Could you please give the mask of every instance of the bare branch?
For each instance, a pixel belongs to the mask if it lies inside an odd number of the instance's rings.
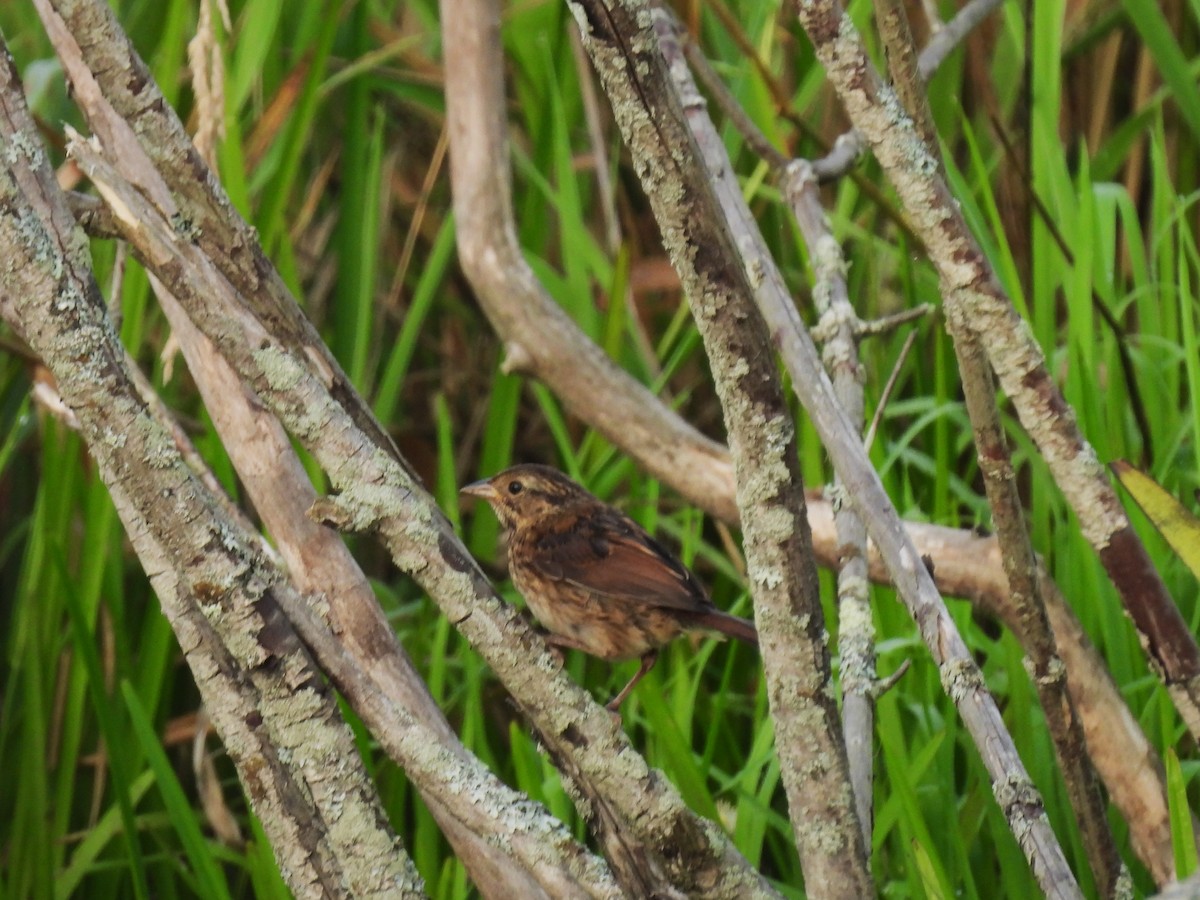
[[[442,22],[446,61],[447,114],[451,137],[451,174],[460,262],[495,330],[505,343],[508,359],[505,371],[520,371],[547,382],[567,407],[615,443],[627,448],[647,472],[674,483],[690,502],[726,520],[736,519],[731,462],[723,447],[704,437],[614,363],[573,324],[533,275],[518,246],[512,210],[498,8],[494,0],[442,0]]]
[[[237,213],[217,178],[206,165],[180,121],[106,4],[90,0],[33,0],[53,45],[87,61],[95,77],[96,88],[74,84],[75,98],[83,107],[96,101],[100,93],[139,138],[144,151],[171,186],[170,204],[176,208],[176,224],[202,249],[274,334],[306,349],[305,360],[344,401],[358,428],[373,433],[373,438],[399,462],[399,454],[316,331],[298,307],[273,265],[265,256],[254,229]],[[96,130],[105,147],[120,152],[125,136]],[[82,47],[75,43],[75,34],[89,36]],[[164,198],[153,197],[163,209]]]

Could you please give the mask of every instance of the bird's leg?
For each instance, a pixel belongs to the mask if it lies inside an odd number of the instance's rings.
[[[555,634],[539,628],[539,632],[546,642],[551,653],[555,657],[560,668],[565,664],[565,658],[564,649],[572,649],[587,652],[587,648],[577,641],[568,637]]]
[[[605,706],[610,712],[616,714],[620,706],[635,686],[650,670],[656,662],[658,653],[657,649],[652,649],[641,657],[641,664],[638,671],[619,693]]]

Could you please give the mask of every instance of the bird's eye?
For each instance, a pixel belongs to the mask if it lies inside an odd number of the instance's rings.
[[[522,482],[513,480],[515,481],[510,482],[508,486],[508,492],[512,495],[518,495],[523,489]]]

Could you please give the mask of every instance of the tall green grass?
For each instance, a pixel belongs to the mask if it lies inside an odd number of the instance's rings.
[[[234,35],[225,35],[227,136],[218,153],[223,180],[344,365],[482,560],[497,564],[498,527],[486,509],[458,508],[457,485],[523,459],[556,463],[681,548],[722,607],[749,612],[746,585],[712,525],[564,410],[548,389],[499,372],[502,353],[456,267],[446,171],[439,174],[394,306],[385,302],[442,124],[436,5],[431,0],[285,5],[276,0],[233,2]],[[188,745],[155,743],[196,709],[196,690],[80,441],[29,403],[30,361],[0,354],[0,691],[0,892],[12,897],[286,896],[226,761],[218,769],[250,840],[239,850],[218,845],[197,803]],[[1108,101],[1113,123],[1095,148],[1079,138],[1091,110],[1077,108],[1067,89],[1091,50],[1064,49],[1063,3],[1036,3],[1030,48],[1015,4],[998,14],[985,60],[954,56],[929,89],[949,172],[968,219],[1032,329],[1101,459],[1136,458],[1180,498],[1200,488],[1200,349],[1197,345],[1196,152],[1195,66],[1182,51],[1197,39],[1196,9],[1185,9],[1179,39],[1154,16],[1111,17],[1104,26],[1158,62],[1163,85],[1139,106],[1125,93]],[[715,437],[722,429],[702,350],[677,290],[636,288],[662,255],[656,230],[610,128],[605,151],[615,160],[624,243],[616,259],[606,249],[576,64],[563,5],[539,1],[505,9],[516,206],[524,252],[548,290],[586,333]],[[902,606],[882,587],[874,592],[881,672],[911,661],[912,669],[878,704],[873,870],[887,896],[1034,897],[1037,889],[993,799],[986,775]],[[635,744],[789,896],[803,896],[757,658],[740,646],[678,641],[623,710]],[[922,323],[871,453],[895,502],[908,517],[964,527],[989,525],[949,342],[937,318]],[[387,613],[463,740],[494,770],[585,834],[569,797],[486,668],[429,601],[366,540],[353,542]],[[1008,419],[1032,536],[1151,739],[1163,752],[1180,746],[1183,731],[1076,522],[1031,444]],[[848,178],[825,191],[832,224],[848,255],[850,293],[864,318],[938,298],[936,276],[887,215]],[[1014,640],[955,600],[950,607],[994,691],[1077,872],[1085,865],[1044,726]],[[738,4],[746,39],[778,74],[798,117],[829,139],[842,119],[805,41],[774,3]],[[238,485],[186,373],[163,385],[164,322],[136,263],[122,280],[123,339],[183,418],[214,469],[234,494]],[[407,781],[359,730],[386,807],[435,897],[472,897],[466,875]],[[1073,256],[1070,265],[1040,218],[1028,223],[1028,271],[1006,233],[1006,157],[988,110],[1015,129],[1015,70],[1031,55],[1031,183]],[[115,4],[139,49],[186,118],[193,103],[183,65],[195,11],[190,2]],[[752,119],[779,145],[812,156],[818,148],[777,112],[770,90],[708,7],[689,7],[705,48]],[[721,127],[753,208],[807,317],[807,257],[777,192],[730,126]],[[53,69],[50,50],[27,4],[3,4],[0,25],[28,80]],[[1188,622],[1200,618],[1195,583],[1135,512],[1134,519]],[[897,360],[905,333],[871,339],[862,346],[869,414]],[[1184,746],[1168,766],[1181,868],[1189,867],[1186,810],[1196,770]],[[1151,432],[1139,434],[1114,335],[1095,310],[1100,302],[1121,322]],[[601,697],[612,695],[632,669],[568,655],[567,670]],[[53,76],[34,107],[50,130],[80,119]],[[797,409],[802,472],[815,485],[831,472],[811,426]],[[96,243],[96,270],[107,291],[115,258],[111,244]],[[1143,178],[1127,186],[1126,164],[1144,153]],[[863,179],[882,185],[877,166],[864,160]],[[633,337],[639,327],[650,336],[652,360]],[[1151,882],[1126,848],[1140,890]],[[832,614],[832,579],[822,577],[824,603]],[[855,19],[867,24],[870,4],[853,3]],[[495,568],[502,593],[520,602]]]

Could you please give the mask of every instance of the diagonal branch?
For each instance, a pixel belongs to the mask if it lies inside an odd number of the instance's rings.
[[[852,503],[836,502],[835,521],[840,548],[837,574],[839,671],[842,691],[843,729],[857,808],[865,839],[870,842],[873,820],[874,704],[877,687],[874,626],[867,575],[867,531],[861,515]],[[795,220],[806,243],[813,273],[813,298],[820,316],[817,328],[828,334],[822,355],[838,401],[852,426],[860,433],[865,419],[862,369],[857,348],[861,323],[849,299],[845,277],[846,262],[821,205],[817,183],[809,165],[787,170],[788,196]],[[835,479],[832,496],[839,497],[843,486]]]
[[[674,483],[689,501],[724,520],[736,519],[730,460],[724,448],[700,434],[646,388],[612,363],[599,347],[585,337],[535,278],[518,245],[513,215],[499,24],[499,4],[491,0],[443,0],[441,20],[444,34],[447,113],[450,136],[451,176],[460,262],[488,318],[506,346],[505,371],[527,373],[550,384],[565,406],[619,446],[638,446],[637,461],[652,475]],[[674,476],[687,471],[686,481]]]
[[[224,739],[291,889],[299,896],[423,896],[420,877],[390,827],[331,693],[283,616],[274,598],[291,587],[260,553],[254,539],[221,513],[215,500],[185,465],[172,441],[141,400],[124,364],[125,357],[91,271],[87,243],[78,229],[37,139],[8,50],[0,41],[0,210],[0,242],[8,262],[0,271],[0,313],[54,372],[63,399],[79,418],[81,430],[124,525],[183,649],[210,714]]]
[[[874,633],[867,576],[867,535],[861,518],[851,503],[835,503],[835,520],[838,542],[838,625],[842,703],[842,731],[856,812],[866,846],[870,846],[872,830],[873,717],[875,684]],[[842,407],[860,430],[863,420],[863,396],[857,350],[859,322],[846,294],[845,262],[820,207],[815,178],[801,178],[784,164],[781,169],[788,186],[788,198],[808,250],[814,273],[813,298],[831,338],[826,346],[825,361]],[[714,133],[707,131],[702,101],[684,58],[707,64],[700,53],[686,54],[681,26],[667,7],[661,6],[654,11],[658,42],[685,110],[693,110],[688,122],[700,143],[717,140]],[[705,85],[732,100],[722,82],[709,70],[714,79]]]
[[[1066,687],[1066,677],[1038,584],[1037,562],[1026,526],[1010,452],[1000,420],[995,383],[978,333],[952,329],[967,409],[1012,599],[1020,617],[1016,635],[1028,654],[1027,666],[1047,721],[1056,756],[1083,839],[1085,852],[1102,897],[1125,896],[1133,888],[1119,855],[1107,819],[1107,809],[1085,747],[1083,731]],[[894,0],[876,0],[877,20],[887,47],[887,60],[893,83],[929,154],[938,162],[940,175],[945,175],[940,148],[922,78],[916,70],[912,37],[903,5]]]
[[[330,622],[361,665],[362,685],[373,685],[418,722],[427,735],[418,746],[445,754],[436,780],[420,779],[411,770],[414,760],[398,758],[473,878],[488,896],[559,896],[579,889],[563,886],[574,879],[568,873],[581,857],[581,848],[573,842],[542,842],[537,866],[516,858],[522,844],[502,837],[519,820],[547,836],[556,833],[548,813],[530,804],[523,818],[506,824],[499,810],[507,790],[455,737],[396,638],[364,577],[336,533],[308,520],[305,512],[316,496],[282,428],[186,316],[175,297],[151,276],[231,457],[302,588],[327,596]],[[62,33],[61,20],[52,27],[63,63],[89,121],[115,145],[125,171],[135,175],[143,189],[167,205],[172,198],[126,122],[116,115],[78,55],[78,46]],[[176,229],[163,228],[152,238],[157,216],[146,211],[135,217],[142,253],[150,242],[162,246],[179,244]],[[464,823],[456,780],[470,780],[498,805],[480,805],[471,824]],[[205,288],[213,298],[235,296],[227,280],[209,268]],[[363,713],[390,752],[414,745],[388,742],[395,722],[381,722]],[[129,231],[131,211],[145,200],[135,194],[117,205],[121,227]],[[76,144],[77,153],[98,172],[106,165],[87,144]],[[350,699],[371,697],[365,686],[345,692]],[[103,181],[114,191],[120,178],[111,172]],[[585,871],[579,876],[586,885],[594,876]],[[599,896],[610,891],[599,877]]]
[[[543,834],[536,866],[516,857],[529,847],[503,826],[495,811],[520,797],[505,786],[457,738],[398,639],[365,576],[338,533],[311,520],[306,514],[317,496],[283,427],[188,319],[178,300],[152,274],[150,278],[230,460],[300,592],[325,598],[327,626],[305,606],[289,605],[284,610],[322,667],[390,755],[405,771],[484,897],[546,897],[603,896],[617,888],[594,873],[571,870],[590,855],[557,828],[548,813],[525,820]],[[422,733],[417,744],[425,754],[439,754],[435,770],[441,777],[430,780],[414,774],[410,745],[396,735]],[[463,779],[496,800],[495,806],[455,804],[446,784],[449,778]],[[87,155],[88,148],[75,144],[71,152],[77,159]],[[301,615],[312,617],[316,622],[302,629]]]
[[[558,706],[559,692],[573,693],[576,703],[595,710],[595,720],[612,743],[615,730],[609,716],[559,673],[551,657],[536,658],[521,641],[535,640],[513,610],[498,601],[432,502],[390,462],[390,456],[354,429],[349,417],[293,357],[242,310],[229,302],[229,286],[197,250],[174,241],[168,218],[154,208],[112,169],[112,163],[77,141],[72,147],[78,161],[108,199],[124,235],[141,261],[165,281],[196,322],[267,404],[327,469],[339,496],[318,501],[312,511],[320,521],[353,530],[378,529],[402,568],[415,574],[432,595],[446,602],[446,587],[436,581],[448,575],[475,588],[474,606],[451,606],[451,616],[486,657],[521,686],[512,692],[535,709]],[[453,794],[477,806],[486,800],[489,817],[478,819],[469,827],[503,841],[508,851],[542,879],[557,883],[562,875],[550,864],[556,847],[549,837],[559,831],[539,805],[524,803],[514,806],[509,792],[491,777],[482,775],[474,758],[469,774],[451,753],[440,751],[436,760],[412,753],[438,745],[427,729],[416,743],[395,744],[390,737],[414,731],[411,715],[365,676],[357,690],[346,679],[344,662],[332,657],[333,674],[362,705],[356,708],[390,753],[404,753],[396,758],[419,786],[431,790],[451,807]],[[582,734],[565,736],[570,746],[578,739],[586,751],[598,746],[580,767],[579,752],[565,755],[591,779],[609,757],[600,741],[591,741]],[[651,800],[667,803],[666,814],[686,811],[670,807],[671,792],[664,790],[622,795],[626,803]],[[586,867],[575,870],[572,878],[604,879]],[[463,784],[490,786],[486,792],[463,795]],[[578,854],[578,847],[568,840],[558,848]],[[560,896],[565,888],[545,886],[549,896]],[[662,824],[651,816],[643,828]],[[418,777],[427,770],[433,780]],[[543,857],[535,866],[533,853]]]
[[[994,382],[977,334],[956,334],[955,346],[980,465],[1001,551],[1012,603],[1017,615],[1015,633],[1028,654],[1027,666],[1045,716],[1061,773],[1082,834],[1085,851],[1102,897],[1124,896],[1132,889],[1107,821],[1107,811],[1086,746],[1082,726],[1067,689],[1066,674],[1045,607],[1038,575],[1038,565],[1025,523],[1010,453],[1000,421]]]

